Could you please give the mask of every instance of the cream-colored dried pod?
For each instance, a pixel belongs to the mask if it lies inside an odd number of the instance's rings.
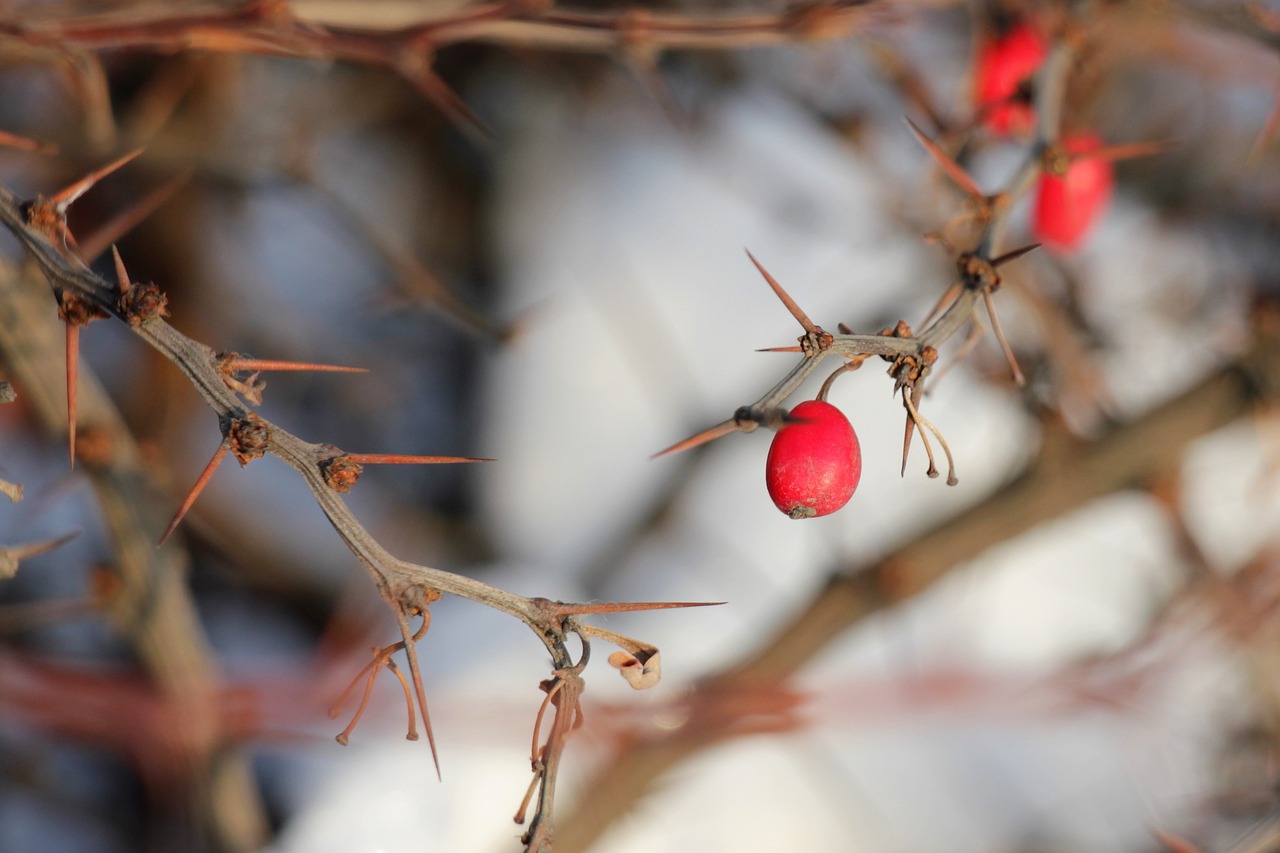
[[[651,687],[658,683],[661,677],[660,654],[655,649],[652,654],[648,656],[643,660],[633,655],[623,651],[613,652],[608,659],[609,664],[618,670],[633,688],[639,690]]]

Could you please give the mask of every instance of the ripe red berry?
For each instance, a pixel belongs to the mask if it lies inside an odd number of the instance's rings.
[[[1047,56],[1047,45],[1033,29],[1024,23],[1017,23],[1002,36],[987,43],[980,49],[975,76],[975,99],[988,127],[999,134],[1026,133],[1034,127],[1034,112],[1031,105],[1021,94],[1025,91],[1024,87]]]
[[[813,400],[801,403],[791,411],[788,422],[776,433],[770,448],[766,465],[766,486],[775,506],[794,519],[821,516],[835,512],[847,503],[859,483],[862,464],[858,439],[848,420],[838,408],[824,401]]]
[[[1106,208],[1113,190],[1114,178],[1111,161],[1103,158],[1088,156],[1072,160],[1063,175],[1044,174],[1039,181],[1033,211],[1033,231],[1039,241],[1054,249],[1065,251],[1076,248],[1087,234],[1090,228]],[[1068,155],[1077,156],[1095,151],[1102,147],[1102,141],[1093,133],[1082,133],[1063,139],[1062,148]]]

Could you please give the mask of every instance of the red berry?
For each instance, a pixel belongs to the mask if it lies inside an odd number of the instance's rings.
[[[858,439],[848,420],[838,408],[824,401],[802,402],[791,411],[788,422],[776,433],[770,448],[766,465],[766,483],[769,494],[777,507],[794,519],[828,515],[843,507],[852,496],[859,482],[862,464]]]
[[[1018,96],[1025,83],[1032,77],[1047,56],[1047,45],[1033,29],[1023,22],[1015,25],[999,38],[987,43],[980,49],[975,77],[975,99],[988,127],[999,134],[1026,133],[1034,127],[1034,112],[1029,102]]]
[[[1084,157],[1072,161],[1063,175],[1045,174],[1038,183],[1033,213],[1033,231],[1039,241],[1054,249],[1066,251],[1077,247],[1108,204],[1114,185],[1113,169],[1110,160],[1096,157]],[[1094,133],[1082,133],[1063,139],[1062,147],[1068,155],[1082,155],[1102,148],[1102,142]]]

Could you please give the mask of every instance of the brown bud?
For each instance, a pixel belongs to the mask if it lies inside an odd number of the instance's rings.
[[[60,318],[69,325],[78,326],[85,326],[91,321],[106,316],[95,306],[76,294],[64,291],[60,296],[58,313]]]
[[[363,466],[353,460],[349,456],[344,454],[327,459],[320,463],[321,472],[327,484],[336,491],[342,493],[349,492],[356,483],[363,470]]]
[[[265,455],[270,437],[268,426],[258,417],[250,412],[245,418],[232,421],[227,433],[230,449],[242,466],[247,465],[250,461]]]
[[[168,315],[167,306],[167,297],[155,283],[140,283],[132,286],[118,297],[118,307],[130,326],[136,328],[150,320]]]
[[[992,263],[971,253],[965,253],[960,256],[957,261],[958,270],[964,281],[965,285],[971,289],[996,291],[999,287],[1001,280]]]

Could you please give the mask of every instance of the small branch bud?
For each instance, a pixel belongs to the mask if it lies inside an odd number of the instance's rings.
[[[347,454],[330,457],[320,462],[319,467],[326,484],[335,491],[341,493],[348,493],[355,485],[363,471],[363,466],[356,462]]]
[[[133,328],[137,328],[149,321],[168,315],[167,304],[167,297],[155,283],[143,283],[130,286],[119,295],[117,305],[126,322]],[[120,282],[123,288],[126,279]]]
[[[228,446],[243,468],[251,461],[261,457],[267,452],[270,440],[270,431],[266,423],[255,414],[249,413],[243,418],[232,420],[227,431]]]

